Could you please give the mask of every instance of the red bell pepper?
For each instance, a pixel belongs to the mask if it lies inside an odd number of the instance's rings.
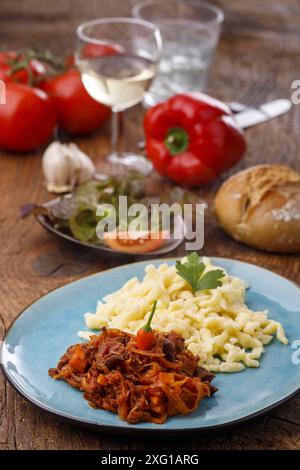
[[[164,176],[180,184],[191,187],[212,181],[239,161],[242,157],[246,148],[246,143],[243,131],[238,127],[228,106],[221,102],[204,94],[179,94],[162,103],[156,105],[148,110],[145,117],[144,125],[146,140],[146,148],[148,157],[153,163],[155,169]]]

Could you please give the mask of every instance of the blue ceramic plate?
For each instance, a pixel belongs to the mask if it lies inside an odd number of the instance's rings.
[[[117,432],[182,432],[211,429],[242,421],[265,412],[286,400],[300,390],[300,366],[295,341],[300,339],[300,289],[291,282],[269,271],[253,265],[226,259],[216,258],[212,260],[226,269],[231,274],[245,279],[251,286],[247,293],[247,302],[251,309],[269,309],[269,315],[283,324],[290,342],[287,347],[275,341],[267,347],[258,369],[248,369],[242,372],[233,374],[218,374],[213,383],[220,389],[212,398],[203,400],[197,410],[189,415],[170,418],[162,425],[147,423],[129,425],[110,412],[91,408],[80,392],[61,381],[55,381],[48,376],[48,369],[56,365],[59,358],[70,344],[78,342],[77,331],[84,329],[83,313],[95,310],[97,300],[118,288],[133,275],[142,278],[147,261],[123,266],[84,278],[51,292],[28,307],[15,321],[6,336],[2,350],[2,366],[5,374],[10,382],[22,395],[41,408],[79,424]],[[166,260],[154,260],[156,265]],[[168,264],[175,260],[167,260]]]

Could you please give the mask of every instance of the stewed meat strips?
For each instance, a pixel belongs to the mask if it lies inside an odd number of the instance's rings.
[[[211,385],[213,374],[198,366],[198,357],[194,355],[184,347],[184,341],[180,334],[173,332],[166,334],[155,332],[155,339],[150,350],[142,350],[137,348],[135,336],[116,329],[103,329],[99,335],[93,336],[89,342],[70,346],[60,360],[57,367],[49,370],[49,375],[56,379],[61,379],[83,392],[84,396],[92,407],[111,411],[118,414],[120,418],[130,423],[136,423],[142,421],[148,421],[161,424],[170,416],[189,413],[197,408],[202,398],[211,396],[217,389]]]

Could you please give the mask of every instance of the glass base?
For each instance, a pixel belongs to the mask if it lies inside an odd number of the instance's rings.
[[[130,169],[138,171],[143,174],[147,175],[153,170],[153,166],[151,162],[143,156],[137,155],[130,153],[124,152],[121,156],[115,153],[111,154],[107,157],[107,161],[115,165],[124,165]]]
[[[172,96],[172,93],[166,94],[168,93],[158,93],[150,91],[146,93],[145,94],[142,102],[143,108],[148,109],[155,105],[165,101]]]

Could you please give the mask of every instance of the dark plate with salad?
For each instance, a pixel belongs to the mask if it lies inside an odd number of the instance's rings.
[[[138,174],[126,176],[111,176],[94,179],[88,182],[75,187],[73,191],[51,200],[41,205],[29,204],[23,207],[21,211],[23,217],[33,214],[38,222],[47,230],[56,235],[79,245],[101,251],[131,255],[143,255],[164,254],[173,251],[183,242],[186,227],[181,215],[176,214],[172,217],[169,229],[164,228],[161,220],[157,221],[157,226],[148,231],[139,231],[135,233],[128,231],[128,227],[133,218],[128,216],[128,220],[120,220],[119,207],[119,196],[127,196],[127,206],[136,203],[143,203],[147,209],[149,224],[151,215],[151,204],[176,202],[181,205],[186,202],[195,202],[199,199],[192,193],[154,179],[150,179]],[[96,228],[102,216],[97,216],[96,211],[99,204],[107,204],[115,207],[117,236],[114,231],[106,231],[103,240],[97,237]],[[182,232],[181,239],[175,233],[174,226],[177,228],[176,233]]]

